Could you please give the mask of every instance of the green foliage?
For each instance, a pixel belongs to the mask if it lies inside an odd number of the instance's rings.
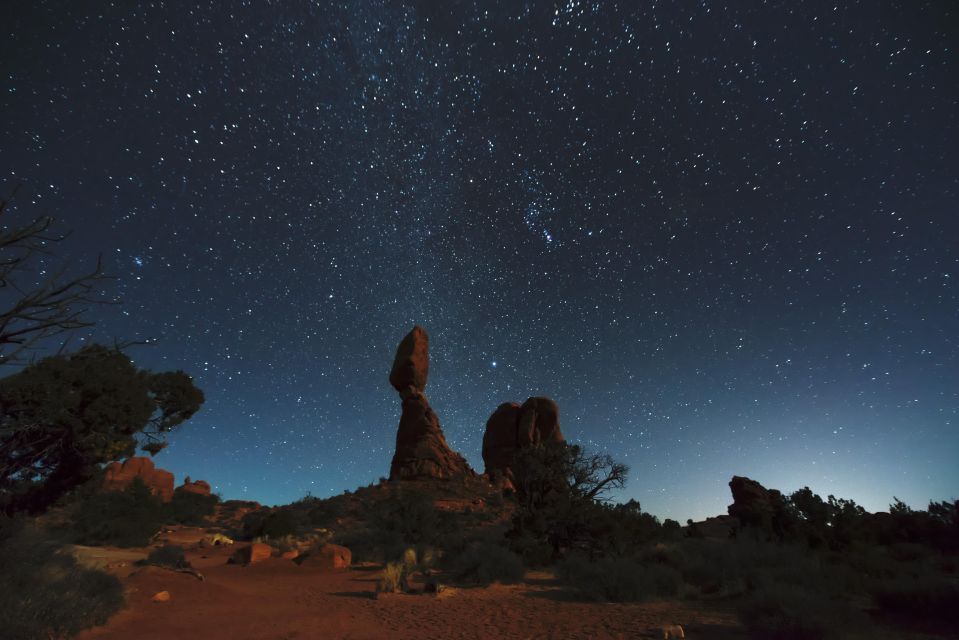
[[[286,508],[282,508],[271,511],[258,511],[247,514],[242,521],[242,533],[245,538],[265,538],[276,539],[297,534],[298,526],[297,518],[294,512]]]
[[[147,438],[154,454],[162,445],[166,434],[195,413],[205,398],[183,371],[156,373],[139,369],[118,349],[92,345],[73,353],[47,357],[0,381],[0,506],[6,511],[41,512],[65,493],[94,476],[100,464],[132,455],[136,449],[138,435]]]
[[[607,602],[637,602],[659,597],[675,597],[681,593],[683,584],[679,572],[674,568],[659,564],[644,564],[636,559],[610,556],[591,561],[585,557],[578,555],[573,555],[560,562],[557,568],[558,577],[570,586],[583,599]]]
[[[588,454],[579,446],[552,442],[543,445],[522,449],[514,461],[513,470],[518,508],[508,535],[514,550],[524,554],[528,561],[533,561],[530,551],[538,556],[544,544],[552,548],[551,558],[555,559],[573,548],[593,554],[602,552],[612,531],[617,527],[612,516],[616,515],[603,502],[608,491],[624,487],[629,468],[614,461],[609,455]]]
[[[41,531],[21,521],[0,516],[0,629],[5,640],[34,640],[38,638],[56,638],[75,635],[84,629],[105,623],[109,617],[123,607],[124,602],[122,586],[114,576],[78,565],[72,556]]]
[[[191,564],[186,559],[184,549],[180,546],[167,544],[151,551],[147,558],[138,563],[142,565],[150,565],[175,569],[181,569],[190,568]]]
[[[205,523],[207,518],[213,515],[220,498],[215,495],[203,495],[178,489],[173,494],[172,500],[167,506],[167,521],[175,523],[191,525],[201,525]]]
[[[458,580],[484,585],[496,582],[507,584],[512,584],[521,581],[525,574],[524,559],[500,545],[476,543],[471,545],[463,552],[455,557],[448,563],[451,571]]]
[[[125,491],[114,491],[95,494],[73,505],[71,512],[71,525],[75,542],[87,545],[110,545],[122,547],[146,546],[161,527],[166,515],[164,505],[139,478],[135,478]]]

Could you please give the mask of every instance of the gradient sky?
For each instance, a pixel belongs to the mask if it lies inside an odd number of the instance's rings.
[[[92,309],[98,328],[83,340],[157,339],[130,352],[141,367],[187,370],[208,396],[201,413],[178,430],[155,462],[177,474],[207,479],[223,496],[277,503],[339,493],[387,476],[401,405],[387,378],[396,344],[415,322],[431,334],[430,398],[451,444],[480,472],[484,422],[499,403],[544,394],[557,400],[566,437],[631,465],[626,492],[654,514],[683,520],[725,512],[733,473],[788,491],[807,485],[880,511],[896,496],[915,506],[959,496],[959,59],[959,12],[953,2],[437,2],[9,2],[0,21],[0,182],[5,194],[21,183],[12,219],[51,213],[71,235],[50,263],[87,269],[101,253],[123,305]]]

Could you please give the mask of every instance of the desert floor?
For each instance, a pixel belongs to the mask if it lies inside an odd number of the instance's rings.
[[[187,557],[205,579],[154,567],[136,568],[131,562],[145,551],[81,549],[79,553],[122,577],[129,606],[111,619],[107,625],[83,632],[78,640],[132,639],[283,640],[322,638],[377,639],[563,638],[661,638],[661,627],[668,623],[682,623],[689,638],[738,639],[746,637],[732,609],[686,602],[655,602],[639,604],[582,603],[571,600],[546,573],[529,572],[523,584],[482,588],[449,588],[438,596],[390,594],[373,599],[378,567],[361,566],[333,572],[274,558],[246,567],[226,564],[231,548],[188,550]],[[194,536],[183,530],[169,541],[187,545]],[[152,595],[167,590],[172,598],[167,602],[152,602]]]

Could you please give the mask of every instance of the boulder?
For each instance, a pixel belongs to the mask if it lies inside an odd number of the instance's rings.
[[[345,569],[350,567],[352,560],[352,554],[349,548],[338,545],[326,543],[317,549],[312,550],[296,559],[297,564],[328,569]]]
[[[486,471],[492,482],[506,486],[510,482],[512,475],[510,468],[516,452],[523,448],[550,442],[565,442],[559,423],[557,405],[552,399],[544,397],[531,397],[521,406],[513,401],[501,404],[488,419],[484,433],[482,452]]]
[[[272,547],[263,543],[253,543],[247,546],[239,548],[230,559],[228,563],[245,566],[257,563],[272,557]]]
[[[464,457],[451,450],[446,441],[437,417],[424,394],[428,371],[428,336],[421,327],[415,326],[403,339],[398,347],[389,381],[400,393],[402,406],[400,422],[397,432],[395,452],[391,463],[390,480],[442,479],[447,480],[460,475],[473,473]]]
[[[189,477],[187,477],[182,485],[175,490],[206,496],[211,496],[211,488],[210,484],[203,480],[191,481]]]
[[[129,458],[122,463],[113,462],[106,466],[103,484],[103,491],[122,491],[129,487],[135,478],[140,478],[153,493],[161,498],[164,502],[168,502],[172,499],[174,488],[174,477],[171,472],[157,468],[151,459],[137,456]]]
[[[389,378],[390,383],[398,392],[403,393],[409,386],[420,392],[424,391],[427,381],[429,368],[428,353],[429,340],[425,330],[418,326],[414,326],[412,330],[404,337],[397,349]]]

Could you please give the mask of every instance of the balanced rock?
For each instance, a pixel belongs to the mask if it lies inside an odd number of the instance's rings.
[[[424,393],[428,372],[428,336],[421,327],[415,326],[400,342],[390,376],[390,383],[400,392],[402,411],[396,438],[396,447],[390,470],[390,480],[449,479],[464,474],[473,474],[464,457],[451,450],[446,441],[437,416],[433,411]]]
[[[429,370],[428,351],[429,343],[428,336],[423,328],[415,325],[412,330],[404,337],[397,349],[389,378],[390,382],[395,389],[402,394],[409,387],[421,392],[425,390]]]
[[[159,496],[164,502],[168,502],[172,499],[174,488],[174,477],[171,472],[157,468],[151,459],[137,456],[129,458],[122,463],[113,462],[106,466],[103,484],[103,491],[121,491],[128,488],[135,478],[140,478],[153,494]]]
[[[211,496],[211,487],[209,483],[203,480],[191,481],[189,477],[186,477],[183,484],[175,490],[206,496]]]
[[[559,411],[557,404],[551,398],[541,397],[531,397],[521,406],[514,402],[508,402],[500,405],[488,419],[483,439],[482,453],[487,474],[494,479],[503,478],[507,483],[512,474],[510,468],[516,454],[520,449],[549,442],[564,442],[565,440],[560,428],[558,415]]]

